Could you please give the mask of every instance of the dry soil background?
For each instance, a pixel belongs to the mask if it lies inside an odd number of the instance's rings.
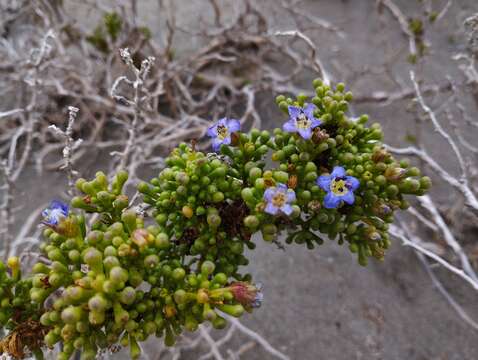
[[[402,247],[397,240],[383,263],[372,262],[367,268],[360,267],[346,249],[333,242],[327,242],[319,248],[311,251],[297,245],[282,251],[258,239],[257,249],[251,255],[250,272],[265,285],[265,301],[263,307],[253,314],[244,317],[244,322],[293,359],[309,360],[320,359],[340,360],[359,359],[408,359],[412,360],[439,359],[473,360],[478,358],[478,337],[475,331],[461,321],[436,290],[412,250]],[[401,33],[395,20],[380,21],[374,0],[311,0],[300,3],[303,10],[326,19],[343,30],[347,37],[343,38],[322,30],[313,39],[326,68],[336,80],[344,80],[358,97],[366,95],[373,91],[394,91],[398,88],[382,70],[382,64],[389,62],[395,77],[406,86],[411,87],[407,71],[413,66],[407,60],[407,42]],[[429,83],[444,81],[446,74],[458,78],[462,77],[450,55],[465,48],[465,39],[462,32],[462,22],[468,16],[478,11],[477,0],[455,0],[446,16],[426,36],[433,46],[426,62],[416,67]],[[413,116],[407,112],[408,99],[388,105],[375,102],[361,102],[353,105],[354,114],[365,113],[384,126],[386,140],[395,145],[402,144],[407,132],[413,132]],[[50,174],[40,180],[31,171],[32,177],[24,176],[21,199],[25,206],[25,213],[60,194],[64,181],[60,174]],[[200,17],[209,18],[212,13],[209,2],[200,0],[177,0],[176,7],[179,22],[193,27]],[[469,312],[478,316],[478,306],[475,293],[454,278],[439,271],[441,277]],[[157,1],[139,1],[139,19],[151,28],[155,37],[162,37],[162,29],[157,20]],[[290,30],[288,19],[277,15],[272,2],[256,1],[270,17],[275,29]],[[283,119],[267,99],[263,101],[262,114],[269,129],[277,126]],[[422,2],[413,0],[395,1],[405,14],[412,16],[421,12],[423,8]],[[202,40],[184,35],[177,40],[179,54],[187,54],[187,50],[198,46]],[[93,15],[84,16],[82,2],[69,0],[69,9],[78,12],[78,18],[87,24],[96,22]],[[430,141],[430,152],[446,163],[449,156],[440,145]],[[257,346],[257,351],[250,351],[245,359],[269,359]],[[91,172],[101,168],[101,163],[96,161],[91,164],[81,164]],[[221,2],[226,14],[233,6],[232,0]],[[446,2],[431,1],[439,10]],[[190,353],[189,359],[195,359],[195,355]]]

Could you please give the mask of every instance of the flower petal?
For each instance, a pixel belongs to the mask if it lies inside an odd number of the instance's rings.
[[[319,186],[325,191],[329,192],[330,190],[330,186],[332,179],[333,178],[329,175],[323,175],[319,177],[318,176],[316,183],[317,181],[317,185]]]
[[[315,119],[315,118],[312,120],[311,129],[313,129],[321,125],[322,123],[323,122],[319,119]]]
[[[291,119],[296,120],[297,118],[300,114],[302,110],[300,107],[293,106],[289,105],[288,107],[288,111],[290,118]]]
[[[314,104],[310,103],[304,105],[303,111],[309,120],[311,120],[315,119],[314,114],[314,110],[315,112],[316,107]]]
[[[292,202],[296,201],[296,196],[295,192],[291,189],[290,188],[287,192],[287,202]]]
[[[352,191],[348,191],[345,195],[341,197],[342,200],[348,204],[351,205],[355,202],[354,193]]]
[[[310,127],[306,129],[298,129],[298,131],[302,138],[306,139],[306,140],[310,139],[312,135],[312,131]]]
[[[229,145],[231,142],[231,136],[230,135],[226,136],[222,141],[222,144]]]
[[[265,192],[264,193],[264,197],[263,195],[264,200],[268,201],[268,202],[272,201],[272,199],[275,194],[275,188],[267,188]]]
[[[279,209],[279,208],[275,206],[271,203],[269,202],[265,208],[264,211],[272,215],[276,215],[278,213]]]
[[[343,177],[346,175],[346,171],[343,167],[339,166],[335,166],[331,174],[332,178]]]
[[[53,200],[50,204],[49,208],[52,209],[60,209],[65,216],[67,216],[69,211],[69,207],[68,204],[58,200]]]
[[[324,207],[329,209],[338,207],[341,201],[341,198],[336,196],[331,192],[328,192],[324,199]]]
[[[284,214],[288,215],[288,216],[292,214],[293,210],[293,207],[289,204],[284,204],[280,209]]]
[[[228,123],[228,119],[229,118],[225,117],[217,121],[216,126],[222,126],[226,127],[228,126],[227,121]]]
[[[297,129],[295,120],[291,120],[293,119],[290,120],[283,124],[283,130],[287,132],[297,132]]]
[[[217,138],[215,138],[212,142],[212,146],[214,151],[216,151],[216,152],[220,150],[220,147],[223,143],[223,141]]]
[[[48,216],[50,212],[50,208],[45,208],[41,213],[42,217],[46,217]]]
[[[218,136],[217,131],[217,124],[214,125],[208,128],[207,133],[208,136],[211,137],[216,137]]]
[[[241,125],[239,121],[235,119],[229,119],[227,123],[227,126],[230,133],[240,131],[241,127]]]
[[[284,192],[285,193],[288,189],[287,185],[280,183],[279,182],[276,186],[277,190],[281,192]]]
[[[354,191],[360,186],[360,181],[356,178],[352,176],[346,176],[346,180],[347,186],[349,189],[349,190]]]

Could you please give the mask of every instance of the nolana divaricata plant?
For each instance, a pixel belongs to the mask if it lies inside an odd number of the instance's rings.
[[[82,360],[93,359],[101,349],[114,349],[118,345],[130,348],[131,359],[141,355],[139,343],[151,336],[161,338],[167,346],[174,346],[176,338],[184,331],[195,331],[202,322],[210,322],[214,328],[221,329],[227,325],[227,316],[239,317],[259,307],[263,300],[261,285],[240,269],[250,261],[244,254],[245,248],[254,249],[253,233],[260,232],[264,241],[279,244],[283,233],[287,244],[302,244],[311,249],[323,243],[324,238],[334,239],[357,256],[359,264],[365,266],[370,258],[382,260],[390,243],[388,227],[394,220],[394,211],[408,207],[405,195],[423,196],[431,185],[430,178],[420,176],[420,170],[394,158],[381,144],[382,132],[378,123],[367,126],[368,116],[351,119],[346,115],[348,103],[353,98],[342,83],[332,87],[317,79],[313,81],[316,96],[276,97],[277,105],[285,113],[283,125],[272,132],[255,129],[242,133],[240,121],[224,117],[207,130],[214,152],[206,153],[196,150],[196,144],[181,143],[165,160],[166,166],[156,177],[136,185],[144,200],[143,211],[136,211],[123,191],[129,173],[120,170],[110,179],[101,171],[91,180],[79,179],[75,185],[80,195],[72,198],[70,204],[55,200],[43,211],[44,241],[41,246],[45,261],[36,262],[29,274],[21,274],[19,259],[13,256],[0,265],[0,324],[10,332],[0,343],[0,351],[21,359],[28,350],[39,359],[43,358],[42,349],[61,344],[57,359],[66,360],[79,351]]]

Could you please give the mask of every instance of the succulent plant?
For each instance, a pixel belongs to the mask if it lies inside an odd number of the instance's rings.
[[[285,243],[305,244],[309,249],[323,243],[323,237],[348,245],[351,252],[356,253],[360,264],[365,266],[370,256],[381,261],[390,245],[388,224],[393,222],[393,211],[409,206],[403,195],[422,195],[431,187],[430,178],[420,176],[419,170],[395,159],[381,146],[382,132],[378,124],[366,127],[367,115],[351,120],[346,114],[351,95],[341,83],[333,88],[316,79],[313,83],[316,95],[311,99],[301,94],[295,99],[281,95],[276,98],[279,107],[290,118],[272,132],[253,129],[249,133],[241,132],[238,120],[223,118],[207,131],[216,152],[204,153],[185,143],[180,144],[166,159],[166,167],[150,181],[138,184],[138,189],[149,208],[146,215],[133,209],[122,189],[129,175],[121,170],[110,182],[102,171],[91,180],[80,179],[75,183],[80,195],[73,198],[70,205],[55,201],[43,212],[45,229],[41,250],[49,262],[38,262],[27,276],[22,276],[18,258],[9,259],[7,265],[0,263],[0,324],[22,336],[23,344],[7,336],[0,343],[0,350],[22,358],[24,346],[41,358],[41,347],[62,344],[58,359],[67,360],[78,350],[82,360],[94,359],[99,350],[120,345],[129,346],[132,359],[139,357],[141,351],[138,343],[152,336],[163,338],[166,345],[172,346],[183,330],[194,331],[206,320],[219,330],[227,325],[224,313],[237,317],[260,306],[263,299],[261,286],[240,269],[249,262],[244,250],[256,248],[251,235],[260,231],[264,241],[278,242],[285,233]]]

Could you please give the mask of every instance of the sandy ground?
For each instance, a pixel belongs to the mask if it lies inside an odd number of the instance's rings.
[[[468,360],[478,359],[478,338],[476,333],[462,321],[433,287],[428,276],[412,251],[395,242],[383,263],[372,262],[367,268],[360,267],[346,249],[330,241],[317,249],[310,251],[297,245],[289,247],[284,252],[258,239],[257,249],[251,255],[250,272],[265,284],[265,305],[253,314],[244,316],[244,322],[293,359],[310,360],[320,359],[341,360],[357,359]],[[409,87],[407,55],[407,43],[399,32],[397,24],[388,18],[388,24],[381,23],[372,0],[335,1],[331,0],[308,0],[303,6],[304,10],[327,19],[342,29],[348,36],[344,39],[322,30],[314,38],[326,67],[337,80],[348,80],[351,90],[362,95],[372,91],[389,91],[397,88],[379,69],[388,58],[394,61],[393,71],[402,82]],[[435,27],[428,37],[434,47],[433,60],[416,68],[431,81],[443,82],[447,73],[453,77],[461,76],[449,55],[463,49],[465,40],[460,35],[461,24],[464,18],[478,11],[477,0],[456,0],[447,17]],[[387,141],[399,145],[408,131],[413,131],[413,118],[406,110],[407,102],[398,102],[387,107],[371,103],[355,104],[353,110],[356,114],[367,113],[384,126]],[[47,174],[44,178],[24,176],[24,192],[20,198],[29,212],[58,194],[64,181],[59,174]],[[478,305],[475,292],[438,268],[437,273],[465,308],[478,317]],[[209,18],[211,11],[207,1],[176,2],[180,22],[191,25],[201,17]],[[144,1],[140,3],[140,21],[150,26],[157,38],[162,36],[162,28],[157,21],[156,2]],[[264,11],[269,11],[273,28],[288,30],[289,19],[277,16],[272,6],[264,5]],[[449,154],[438,144],[425,137],[429,150],[446,163],[450,163]],[[200,44],[200,39],[189,38],[184,35],[177,40],[179,50],[184,53]],[[271,115],[277,113],[266,101],[262,111],[270,128],[277,126],[282,119]],[[418,1],[402,0],[397,2],[406,14],[415,14],[418,8]],[[270,359],[258,348],[246,354],[245,359]],[[92,173],[99,165],[93,164],[83,164]],[[81,9],[81,3],[73,1],[70,6],[74,9]],[[355,74],[366,69],[378,70],[359,76]],[[223,1],[227,9],[236,5],[231,1]],[[84,22],[94,21],[94,17],[87,17]],[[433,2],[439,9],[442,2]],[[187,359],[196,359],[192,353]]]

